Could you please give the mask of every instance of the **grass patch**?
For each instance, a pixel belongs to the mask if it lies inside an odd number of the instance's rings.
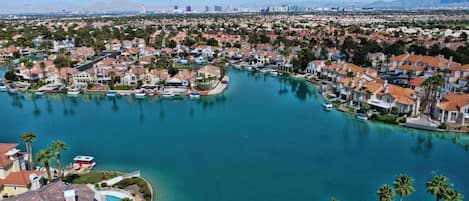
[[[151,189],[143,179],[138,177],[133,177],[135,178],[131,178],[125,179],[114,185],[114,187],[121,188],[119,189],[123,189],[126,187],[136,184],[139,188],[139,192],[143,194],[144,199],[147,201],[151,201]]]
[[[64,180],[69,183],[76,184],[95,184],[100,182],[114,177],[119,176],[119,174],[114,172],[105,172],[95,171],[91,171],[91,172],[84,174],[70,174],[65,177]]]
[[[374,120],[386,123],[393,124],[398,124],[398,118],[397,116],[385,115],[379,115],[373,114],[375,115],[372,115],[371,119]]]
[[[114,90],[130,90],[133,88],[131,86],[121,85],[116,85],[118,86],[114,86]]]

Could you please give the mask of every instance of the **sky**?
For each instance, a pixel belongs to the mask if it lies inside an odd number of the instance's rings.
[[[95,11],[104,10],[133,10],[143,8],[152,9],[170,7],[174,5],[179,5],[179,7],[190,5],[201,8],[207,5],[211,6],[216,5],[220,5],[224,6],[228,5],[233,6],[250,7],[272,5],[287,3],[306,4],[324,3],[324,0],[247,0],[166,0],[0,0],[0,12],[4,13],[9,12],[35,12],[58,11],[63,9],[78,10],[91,10]],[[376,1],[374,0],[325,0],[331,4],[339,4],[352,2],[353,3],[366,3]]]
[[[144,6],[147,10],[169,8],[175,5],[182,7],[189,5],[195,8],[204,8],[206,5],[211,6],[216,5],[236,7],[255,7],[272,6],[291,3],[290,4],[321,7],[332,6],[346,6],[353,5],[358,6],[379,4],[380,5],[387,4],[411,6],[416,5],[438,5],[442,3],[467,3],[469,0],[0,0],[0,13],[42,12],[50,12],[61,11],[62,9],[88,11],[119,10],[139,10]]]

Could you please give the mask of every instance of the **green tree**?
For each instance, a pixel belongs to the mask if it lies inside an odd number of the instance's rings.
[[[27,131],[20,136],[20,140],[24,142],[25,143],[28,156],[28,165],[30,170],[33,170],[34,168],[32,153],[32,143],[38,138],[32,132],[28,131]]]
[[[41,150],[36,154],[35,158],[36,162],[42,164],[46,169],[46,171],[48,178],[49,183],[52,179],[50,168],[50,164],[51,162],[54,158],[52,151],[49,149],[44,149],[46,150]]]
[[[170,67],[168,71],[168,75],[169,74],[172,76],[176,75],[179,71],[177,68],[171,67]]]
[[[61,160],[61,152],[69,149],[70,148],[66,146],[64,142],[60,140],[57,140],[51,143],[50,148],[54,153],[58,171],[58,178],[61,179],[62,177]]]
[[[449,180],[447,177],[440,175],[439,176],[435,176],[435,177],[427,181],[426,184],[427,191],[436,197],[436,201],[438,201],[444,198],[445,192],[448,190],[449,186],[448,184]]]
[[[219,45],[217,40],[213,38],[211,38],[207,40],[207,45],[212,46],[218,46]]]
[[[378,188],[377,195],[379,196],[379,200],[382,201],[393,201],[394,199],[395,194],[392,188],[388,185],[385,184]]]
[[[404,174],[402,174],[398,176],[393,183],[393,185],[397,194],[399,195],[399,200],[402,201],[404,196],[408,196],[414,192],[415,190],[413,185],[414,179]]]
[[[463,195],[455,190],[450,188],[446,190],[443,196],[445,201],[463,201]]]

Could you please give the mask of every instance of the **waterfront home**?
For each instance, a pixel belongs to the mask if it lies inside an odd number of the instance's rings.
[[[323,60],[314,60],[309,63],[305,70],[306,73],[314,74],[315,75],[319,75],[322,70],[326,68],[325,61]]]
[[[160,84],[161,82],[166,80],[169,79],[169,74],[167,69],[152,69],[149,74],[151,75],[148,79],[149,84],[156,85]]]
[[[94,79],[93,78],[94,76],[90,73],[86,71],[81,71],[83,72],[77,72],[72,75],[72,82],[74,86],[87,87],[89,83],[94,83]]]
[[[425,89],[423,87],[423,83],[425,82],[426,78],[422,77],[418,77],[411,80],[410,79],[409,88],[410,88],[414,90],[421,96],[425,93]]]
[[[133,68],[128,71],[126,71],[122,81],[122,84],[128,86],[134,86],[138,84],[138,81],[143,81],[144,77],[145,77],[146,71],[144,68],[138,67],[137,68]]]
[[[41,181],[43,177],[43,172],[39,171],[30,171],[26,170],[26,154],[17,149],[18,144],[5,144],[1,143],[0,146],[0,196],[12,196],[20,194],[28,191],[31,189],[38,189],[41,185]]]
[[[440,70],[449,69],[452,67],[459,66],[460,64],[456,62],[454,62],[452,57],[451,56],[448,60],[442,56],[425,56],[410,54],[406,53],[408,54],[404,54],[396,56],[392,56],[390,59],[391,65],[392,63],[392,68],[395,68],[399,66],[405,65],[416,66],[420,66],[424,67],[426,71],[433,72],[437,70],[438,69]]]
[[[376,79],[372,80],[367,80],[366,77],[357,77],[349,77],[341,79],[338,85],[337,91],[338,89],[339,98],[347,102],[350,102],[350,105],[359,105],[367,104],[374,108],[387,112],[394,111],[401,114],[406,113],[412,113],[412,115],[418,115],[418,110],[420,103],[420,101],[416,94],[415,90],[407,88],[403,88],[399,86],[390,84],[385,80]]]
[[[39,189],[21,194],[15,197],[5,199],[5,201],[58,201],[105,201],[105,199],[85,184],[67,184],[61,181],[57,181],[49,184]]]
[[[206,78],[204,79],[212,78],[216,80],[222,79],[221,78],[221,71],[219,67],[212,65],[205,65],[205,66],[197,70],[197,77],[200,78]]]
[[[433,115],[435,120],[436,118],[443,123],[450,124],[456,124],[461,126],[465,126],[469,120],[469,94],[445,94],[438,103]]]
[[[321,76],[322,76],[326,77],[329,81],[338,82],[343,78],[348,77],[353,77],[357,75],[361,76],[365,76],[369,78],[367,79],[372,79],[377,77],[378,75],[377,71],[374,69],[368,68],[364,68],[354,64],[341,61],[337,61],[330,64],[325,71],[321,71]]]

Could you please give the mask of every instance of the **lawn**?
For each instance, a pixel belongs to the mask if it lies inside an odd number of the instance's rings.
[[[78,184],[95,184],[100,182],[101,181],[109,179],[120,175],[120,174],[113,172],[112,172],[111,172],[91,171],[91,172],[84,174],[70,174],[65,177],[64,180],[69,183]]]

